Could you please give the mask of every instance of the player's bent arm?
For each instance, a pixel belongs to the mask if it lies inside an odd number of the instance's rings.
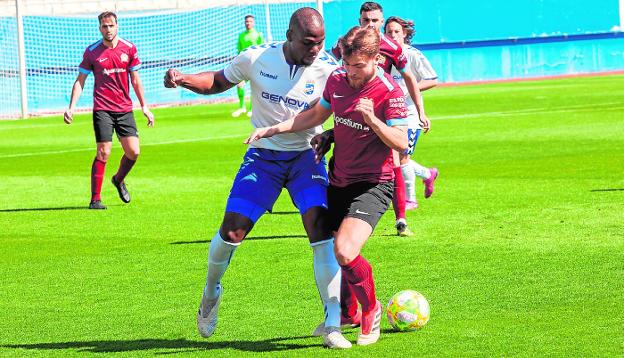
[[[406,86],[411,97],[417,108],[417,110],[420,116],[425,116],[425,113],[421,95],[418,82],[417,82],[416,78],[413,74],[409,69],[405,69],[402,73],[401,71],[402,76],[405,81]]]
[[[217,71],[211,71],[194,74],[182,74],[175,70],[170,69],[165,76],[165,87],[173,87],[180,86],[199,94],[209,95],[223,92],[237,85],[228,81],[225,77],[223,70]]]
[[[370,126],[380,139],[389,147],[397,152],[402,153],[408,148],[408,143],[407,126],[402,125],[390,126],[380,121],[377,121]]]
[[[418,84],[419,90],[422,92],[437,86],[438,85],[438,81],[437,78],[435,79],[425,79],[421,80]]]

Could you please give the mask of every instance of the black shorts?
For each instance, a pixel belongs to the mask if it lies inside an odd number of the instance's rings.
[[[337,231],[345,217],[351,217],[360,219],[366,222],[374,229],[376,225],[389,206],[392,201],[394,182],[378,183],[359,182],[343,187],[337,187],[330,185],[328,188],[328,199],[329,221],[330,227],[332,231]]]
[[[138,137],[138,133],[134,117],[132,112],[126,112],[122,113],[106,111],[94,111],[93,116],[93,123],[96,140],[96,142],[112,142],[113,129],[118,137],[130,137],[128,136]]]

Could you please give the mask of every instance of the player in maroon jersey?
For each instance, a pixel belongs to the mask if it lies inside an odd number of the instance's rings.
[[[343,272],[343,281],[352,294],[345,298],[342,303],[354,317],[358,311],[358,300],[362,307],[359,321],[361,329],[356,343],[363,345],[374,343],[379,339],[382,305],[376,298],[371,265],[360,255],[360,251],[392,200],[393,192],[393,150],[402,152],[408,148],[407,129],[407,111],[404,94],[389,74],[376,66],[379,52],[380,36],[377,30],[365,27],[354,27],[339,41],[344,67],[336,70],[328,80],[322,98],[315,106],[292,119],[270,127],[256,129],[246,141],[247,143],[284,132],[296,132],[322,124],[333,112],[335,148],[329,166],[328,208],[331,228],[335,234],[335,254]]]
[[[125,185],[124,179],[135,163],[140,152],[138,133],[132,110],[129,88],[129,77],[144,114],[148,121],[148,126],[153,127],[154,118],[145,101],[143,87],[138,72],[141,65],[136,48],[132,43],[118,37],[117,15],[112,12],[103,12],[98,16],[99,28],[103,38],[91,45],[85,50],[82,61],[79,66],[79,73],[73,86],[68,110],[64,114],[64,121],[68,124],[72,123],[75,106],[83,90],[86,78],[92,71],[94,75],[94,92],[93,123],[97,145],[96,157],[93,161],[91,175],[91,198],[89,209],[107,209],[102,203],[100,193],[106,165],[111,151],[113,130],[116,133],[124,151],[118,171],[111,180],[123,202],[129,203],[130,195]]]
[[[391,73],[391,68],[394,67],[400,72],[404,80],[410,96],[413,98],[423,130],[427,132],[430,126],[430,122],[426,116],[416,76],[407,67],[407,59],[401,46],[394,40],[380,32],[384,22],[382,6],[375,2],[364,2],[360,8],[360,15],[359,20],[360,26],[373,28],[380,33],[380,53],[378,66],[384,69],[387,73]],[[393,157],[395,177],[394,187],[393,204],[395,213],[397,234],[401,236],[408,236],[413,235],[407,226],[406,215],[406,191],[405,184],[400,164],[399,153],[394,153]],[[331,51],[337,59],[342,57],[339,47],[335,46]],[[330,138],[332,133],[330,131],[324,134],[325,138]]]

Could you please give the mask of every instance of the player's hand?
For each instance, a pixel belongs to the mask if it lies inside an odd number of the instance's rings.
[[[64,122],[67,124],[71,124],[73,120],[73,110],[69,109],[67,109],[64,113]]]
[[[164,77],[164,86],[167,88],[176,88],[178,85],[177,81],[179,81],[181,77],[182,73],[179,71],[175,69],[169,69],[166,73]]]
[[[315,136],[311,139],[310,143],[315,153],[315,162],[318,164],[327,152],[331,149],[331,145],[334,141],[334,133],[333,128]]]
[[[259,128],[255,129],[252,133],[244,142],[245,144],[249,144],[260,139],[270,137],[276,134],[277,130],[273,127],[262,127],[264,128]]]
[[[372,125],[374,121],[375,117],[374,110],[374,105],[372,100],[367,98],[361,98],[355,108],[355,110],[360,112],[363,116],[365,123]]]
[[[153,127],[154,125],[154,116],[147,106],[143,106],[142,109],[142,111],[144,115],[147,119],[147,123],[148,127]]]
[[[419,116],[419,120],[422,128],[426,134],[430,129],[431,123],[427,116],[424,114],[423,114]]]

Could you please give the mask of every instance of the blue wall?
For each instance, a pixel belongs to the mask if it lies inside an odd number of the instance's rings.
[[[540,36],[544,35],[579,34],[603,32],[610,31],[613,26],[619,26],[618,0],[523,0],[496,1],[492,0],[439,0],[435,1],[413,0],[378,1],[383,7],[385,17],[398,16],[415,21],[417,33],[414,42],[419,43],[437,43]],[[358,25],[359,9],[363,1],[348,0],[324,3],[325,18],[328,25],[328,38],[332,43],[342,34],[352,27]]]
[[[424,1],[382,0],[385,16],[398,15],[416,22],[417,32],[414,42],[427,56],[440,76],[440,81],[453,82],[546,76],[594,72],[624,70],[624,38],[620,35],[593,37],[584,34],[606,34],[619,23],[618,0],[565,0],[458,1],[454,0]],[[236,8],[230,7],[144,16],[120,14],[120,36],[136,43],[144,65],[141,74],[149,103],[175,103],[208,99],[232,99],[236,97],[234,91],[211,97],[197,95],[189,91],[165,89],[162,85],[162,77],[167,68],[174,67],[190,73],[220,69],[234,56],[237,34],[244,29],[241,14],[255,14],[258,29],[266,34],[263,4]],[[96,16],[82,17],[58,17],[28,16],[24,18],[29,109],[34,113],[61,111],[68,106],[71,88],[85,47],[100,38]],[[20,114],[15,18],[0,17],[0,118]],[[330,1],[324,4],[328,46],[358,22],[360,1]],[[315,1],[269,5],[274,18],[271,23],[273,40],[284,40],[290,13],[302,6],[315,6]],[[88,109],[92,104],[92,75],[77,106]],[[513,42],[508,40],[518,38],[530,40]],[[504,39],[496,43],[482,41]],[[557,40],[543,43],[541,39]]]

